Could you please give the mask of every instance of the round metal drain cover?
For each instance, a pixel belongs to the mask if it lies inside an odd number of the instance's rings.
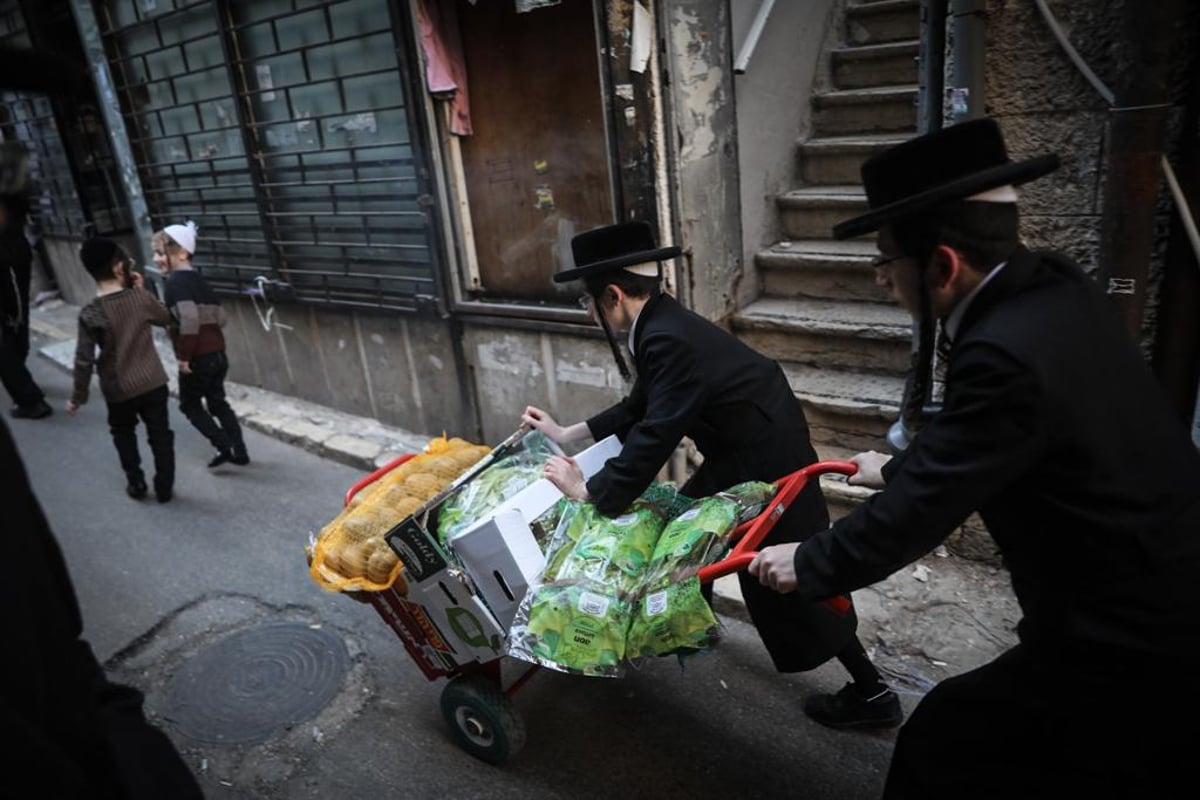
[[[180,733],[195,741],[216,744],[249,744],[262,742],[295,724],[317,716],[340,690],[350,662],[344,642],[337,635],[299,623],[274,623],[227,636],[188,660],[173,680],[167,694],[167,718]]]

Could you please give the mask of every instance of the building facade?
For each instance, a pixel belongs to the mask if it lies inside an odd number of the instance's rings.
[[[4,90],[0,135],[24,141],[37,158],[39,252],[69,302],[83,302],[93,291],[74,254],[90,235],[116,236],[149,265],[149,235],[167,224],[192,218],[201,230],[195,263],[227,299],[232,379],[370,417],[422,434],[448,432],[495,443],[514,429],[525,404],[545,406],[565,422],[579,420],[619,398],[626,387],[571,288],[552,285],[550,275],[571,264],[570,237],[597,225],[643,218],[685,253],[667,268],[667,285],[683,302],[784,363],[827,457],[876,446],[898,408],[908,350],[908,324],[871,284],[872,241],[829,243],[829,226],[865,206],[856,172],[863,158],[918,131],[923,107],[943,105],[943,122],[983,112],[1000,118],[1015,157],[1058,150],[1066,166],[1051,182],[1030,191],[1025,224],[1030,243],[1059,247],[1099,271],[1105,233],[1105,179],[1112,169],[1113,106],[1094,94],[1032,2],[657,0],[118,0],[45,2],[2,0],[0,45],[56,52],[88,72],[85,89],[68,94]],[[1196,292],[1182,223],[1158,175],[1141,293],[1148,355],[1195,408]],[[1194,205],[1197,194],[1195,69],[1196,13],[1182,5],[1167,59],[1167,125],[1147,142],[1174,161]],[[1115,86],[1146,49],[1113,45],[1136,38],[1125,3],[1046,3],[1086,61]],[[949,18],[934,32],[930,11],[940,4]]]

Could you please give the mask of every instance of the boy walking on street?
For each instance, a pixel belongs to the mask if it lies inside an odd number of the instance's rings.
[[[181,410],[196,429],[210,441],[217,451],[207,466],[212,468],[228,462],[240,465],[248,464],[249,460],[237,416],[226,400],[224,384],[228,366],[222,327],[226,317],[215,293],[191,263],[196,245],[197,227],[189,220],[186,224],[168,226],[155,236],[153,243],[156,263],[166,272],[165,300],[174,320],[172,336],[179,365],[179,390]]]
[[[74,390],[66,410],[72,417],[87,400],[93,367],[98,372],[102,392],[107,404],[109,428],[127,479],[126,493],[136,500],[146,496],[148,489],[141,466],[136,430],[139,417],[145,425],[155,464],[154,487],[158,502],[165,503],[172,499],[174,476],[173,433],[169,426],[167,375],[155,349],[150,325],[168,326],[171,315],[152,293],[145,290],[143,276],[133,271],[133,261],[116,242],[102,237],[85,242],[79,252],[84,266],[97,282],[98,295],[80,310],[74,371]]]

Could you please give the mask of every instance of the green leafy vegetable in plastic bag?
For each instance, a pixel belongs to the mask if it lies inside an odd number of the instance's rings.
[[[510,640],[508,653],[559,670],[594,676],[616,676],[625,654],[625,639],[631,617],[630,603],[605,592],[603,588],[584,581],[580,582],[547,584],[530,591],[527,623]]]
[[[719,627],[716,617],[701,593],[699,578],[693,577],[682,582],[670,584],[663,588],[645,593],[636,603],[632,621],[626,639],[626,655],[628,659],[662,656],[683,651],[697,650],[708,646]]]
[[[593,507],[578,514],[577,530],[578,538],[574,540],[574,545],[556,567],[554,579],[560,581],[587,578],[622,595],[629,594],[636,589],[654,550],[655,545],[665,523],[656,508],[638,499],[621,516],[609,518],[595,512]]]
[[[471,480],[460,487],[442,503],[438,518],[437,531],[439,542],[445,547],[459,534],[507,500],[542,477],[543,466],[553,452],[545,435],[535,430],[521,440],[521,449],[489,466]]]

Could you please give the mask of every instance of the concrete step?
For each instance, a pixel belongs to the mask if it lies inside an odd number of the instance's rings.
[[[791,239],[826,239],[831,236],[834,225],[865,212],[867,208],[867,199],[861,186],[819,186],[793,190],[779,195],[776,202],[784,235]]]
[[[878,253],[874,243],[863,238],[848,241],[816,240],[779,242],[756,254],[756,264],[761,275],[764,295],[788,298],[806,297],[819,299],[881,303],[890,301],[890,293],[875,284],[871,261]]]
[[[831,58],[833,82],[838,89],[850,89],[912,84],[918,80],[918,64],[919,40],[910,40],[877,45],[848,46],[832,51]]]
[[[804,365],[895,374],[902,374],[910,367],[911,325],[908,315],[896,305],[795,298],[764,297],[750,304],[732,317],[732,326],[736,334],[751,347],[778,361]]]
[[[911,134],[881,134],[813,138],[797,144],[798,171],[802,181],[808,186],[821,185],[826,186],[856,184],[861,183],[861,165],[864,160],[910,138]]]
[[[813,127],[818,136],[900,132],[915,133],[917,122],[917,104],[918,88],[915,84],[834,91],[816,95],[813,99],[814,116]]]
[[[842,452],[850,454],[872,449],[886,450],[886,431],[898,416],[905,380],[903,376],[846,370],[818,368],[799,364],[784,363],[783,368],[794,391],[804,407],[814,445],[826,452]]]
[[[845,18],[846,32],[844,42],[854,44],[874,44],[919,39],[920,33],[919,24],[920,16],[918,0],[883,0],[878,2],[866,2],[847,6]]]
[[[878,491],[848,484],[845,477],[837,474],[824,474],[820,479],[822,491],[825,496],[830,515],[831,522],[844,517]],[[819,455],[822,460],[843,460],[843,457],[832,458]]]

